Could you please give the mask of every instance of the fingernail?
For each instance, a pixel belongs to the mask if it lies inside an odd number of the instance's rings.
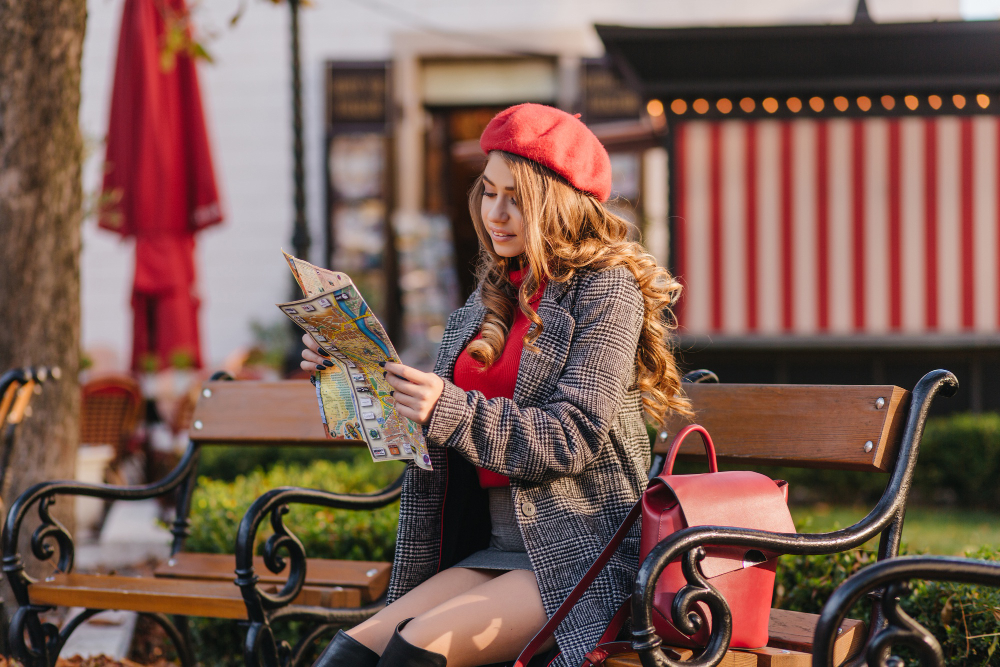
[[[317,364],[316,367],[316,369],[321,371],[326,369],[326,366],[325,366],[321,364]]]
[[[386,366],[386,362],[382,361],[378,362],[378,364],[379,366],[384,368]]]
[[[394,396],[395,391],[390,391],[390,396]]]
[[[321,355],[328,357],[332,356],[330,352],[319,346],[318,351]]]
[[[324,360],[323,363],[324,366],[328,367],[332,367],[334,366],[333,362],[328,360]]]
[[[388,371],[384,371],[383,373],[383,377],[386,378],[388,373]]]

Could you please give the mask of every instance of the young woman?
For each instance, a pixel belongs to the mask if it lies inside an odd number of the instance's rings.
[[[603,206],[611,191],[611,161],[598,139],[577,117],[544,105],[524,104],[504,110],[489,123],[480,140],[489,161],[470,193],[470,213],[481,244],[478,290],[449,318],[433,374],[390,362],[386,367],[400,413],[423,425],[434,471],[408,466],[403,487],[396,552],[386,609],[352,629],[338,634],[317,662],[316,667],[401,666],[469,667],[513,660],[585,573],[644,489],[650,453],[642,412],[659,421],[671,410],[689,411],[668,341],[668,310],[681,288],[640,245],[627,239],[630,225]],[[637,567],[637,528],[556,632],[556,665],[579,666],[631,589]],[[322,351],[307,337],[302,366],[308,371],[323,363]]]

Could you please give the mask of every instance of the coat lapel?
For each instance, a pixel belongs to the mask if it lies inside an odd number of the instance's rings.
[[[549,282],[538,305],[537,312],[543,323],[543,331],[534,343],[538,350],[534,352],[526,348],[522,352],[513,399],[518,406],[527,406],[541,404],[550,395],[556,384],[561,370],[565,364],[574,330],[575,322],[567,309],[558,303],[568,287],[568,283]],[[532,324],[528,332],[536,331],[537,325]]]
[[[452,313],[447,324],[446,329],[449,333],[441,343],[435,368],[435,373],[452,382],[455,362],[462,351],[479,331],[485,314],[485,308],[477,297],[466,305]]]

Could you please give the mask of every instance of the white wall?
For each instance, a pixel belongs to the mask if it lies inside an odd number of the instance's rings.
[[[251,342],[250,321],[275,322],[280,316],[272,304],[289,296],[290,280],[278,248],[291,250],[292,200],[287,7],[252,0],[235,28],[227,26],[238,0],[202,0],[194,17],[203,32],[216,33],[207,43],[216,63],[201,66],[202,92],[215,152],[216,168],[228,211],[227,222],[200,235],[199,248],[203,354],[207,367],[217,366],[235,347]],[[308,182],[307,195],[315,258],[321,255],[323,243],[323,62],[328,59],[390,59],[394,32],[451,33],[451,38],[508,49],[545,50],[545,41],[527,36],[543,31],[580,31],[587,42],[580,51],[597,55],[602,47],[589,26],[596,23],[668,25],[845,22],[852,18],[856,0],[508,0],[502,3],[467,0],[313,0],[313,6],[301,11]],[[132,247],[86,221],[82,267],[83,295],[83,344],[86,349],[103,348],[116,351],[122,367],[130,356]],[[120,16],[124,0],[89,0],[83,71],[82,129],[93,148],[85,170],[84,186],[88,193],[98,189]],[[879,21],[959,18],[959,0],[868,0],[871,13]],[[981,15],[1000,0],[961,0]]]

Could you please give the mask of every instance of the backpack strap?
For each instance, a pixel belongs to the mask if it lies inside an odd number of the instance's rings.
[[[554,633],[559,624],[563,621],[610,560],[640,515],[642,502],[640,497],[607,545],[589,569],[548,621],[523,650],[514,664],[514,667],[527,667],[528,663],[538,650]],[[622,611],[628,609],[628,600],[626,600],[613,619],[609,629],[605,631],[605,637],[609,634],[611,627],[617,619],[619,630],[627,615]]]

